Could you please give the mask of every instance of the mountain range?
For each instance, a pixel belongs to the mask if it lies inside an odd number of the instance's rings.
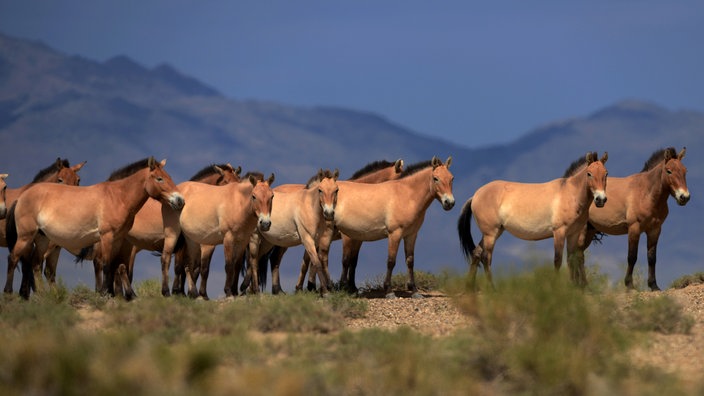
[[[497,179],[537,183],[560,177],[571,162],[589,151],[609,152],[607,167],[611,176],[625,176],[639,171],[652,152],[663,147],[687,148],[688,183],[693,197],[687,206],[679,207],[671,202],[671,211],[663,229],[658,250],[658,280],[665,287],[675,278],[701,270],[704,250],[699,239],[703,232],[702,205],[696,192],[703,181],[704,113],[696,110],[672,110],[645,100],[631,99],[608,105],[590,114],[550,121],[507,144],[484,147],[468,147],[423,135],[375,113],[332,107],[298,107],[280,103],[233,99],[166,64],[149,69],[120,54],[104,62],[64,54],[40,43],[0,34],[0,172],[9,173],[8,186],[17,187],[30,182],[36,172],[60,157],[69,159],[72,164],[88,160],[80,173],[83,185],[101,182],[116,168],[148,156],[168,159],[166,168],[177,183],[186,180],[207,164],[229,162],[244,169],[276,174],[276,184],[303,183],[320,168],[339,168],[343,180],[371,161],[403,159],[407,165],[437,156],[443,160],[452,155],[456,207],[447,213],[434,203],[428,211],[416,245],[416,269],[435,273],[446,270],[462,273],[467,270],[456,235],[456,222],[462,205],[481,184]],[[524,242],[505,234],[497,244],[493,267],[498,273],[519,269],[531,262],[552,262],[552,241]],[[588,251],[588,265],[597,265],[619,283],[622,278],[626,260],[626,237],[611,236]],[[358,285],[385,272],[386,242],[365,243],[360,258]],[[68,253],[62,253],[58,274],[69,287],[82,282],[92,287],[92,266],[76,267]],[[292,290],[302,250],[292,249],[282,263],[284,290]],[[138,256],[135,279],[156,278],[160,275],[158,259],[144,252]],[[215,254],[210,296],[217,296],[221,289],[222,257]],[[332,246],[330,260],[332,277],[339,276],[340,247]],[[638,268],[644,275],[647,265],[643,239],[639,253]],[[400,252],[394,273],[405,273],[404,257]],[[492,133],[488,131],[467,130],[468,142],[473,135]],[[497,114],[511,115],[508,110],[497,109]]]

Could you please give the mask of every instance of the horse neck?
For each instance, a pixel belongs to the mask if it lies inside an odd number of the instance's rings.
[[[432,167],[427,167],[403,178],[391,181],[410,189],[408,196],[409,204],[415,203],[420,205],[422,209],[427,209],[430,205],[435,196],[432,186],[431,176],[433,169]]]
[[[251,196],[254,186],[247,180],[237,183],[231,183],[224,186],[231,186],[236,193],[241,195],[241,201],[247,209],[247,214],[256,219],[256,214],[252,205],[252,200],[248,198]]]
[[[665,204],[669,196],[668,186],[663,182],[662,169],[665,165],[664,161],[646,172],[642,173],[646,181],[645,196],[650,197],[651,201],[656,203]]]
[[[370,184],[383,182],[396,179],[398,175],[395,171],[394,167],[390,167],[372,173],[361,176],[356,179],[350,181],[361,183],[366,183]]]
[[[581,208],[588,208],[594,198],[593,193],[589,187],[587,175],[587,167],[585,167],[566,179],[565,184],[571,189],[573,189],[575,194],[578,198],[577,202]]]
[[[201,183],[212,185],[218,185],[218,182],[222,176],[216,173],[215,174],[211,174],[194,181]]]
[[[146,190],[146,182],[149,170],[145,168],[121,179],[105,182],[109,186],[108,188],[119,191],[119,198],[125,208],[126,207],[129,213],[133,215],[142,207],[149,197],[149,195]]]

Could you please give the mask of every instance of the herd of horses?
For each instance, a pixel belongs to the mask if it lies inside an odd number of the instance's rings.
[[[355,272],[362,242],[388,239],[387,269],[383,284],[387,298],[395,297],[390,280],[402,240],[408,274],[407,287],[414,297],[420,297],[414,279],[414,246],[428,208],[436,200],[446,212],[454,207],[452,157],[444,162],[436,158],[407,166],[401,161],[376,161],[359,170],[349,180],[339,180],[339,170],[320,170],[305,184],[287,184],[273,187],[275,177],[252,171],[242,176],[242,169],[228,164],[208,165],[187,181],[176,185],[165,169],[166,162],[149,157],[114,171],[105,182],[80,187],[78,172],[86,162],[72,166],[62,158],[39,172],[32,182],[14,190],[6,186],[7,174],[0,174],[0,245],[9,248],[5,293],[12,293],[14,273],[21,263],[22,279],[19,294],[27,299],[43,276],[53,285],[60,249],[65,249],[81,260],[93,260],[96,291],[133,299],[132,278],[136,253],[142,250],[156,252],[162,263],[162,295],[183,294],[207,299],[207,284],[212,253],[219,244],[224,246],[225,268],[224,294],[228,297],[264,288],[269,263],[273,295],[281,292],[279,266],[287,248],[302,245],[305,251],[296,288],[301,291],[307,274],[309,290],[316,288],[316,276],[323,296],[334,286],[327,265],[331,242],[342,239],[342,269],[339,284],[349,292],[356,293]],[[480,261],[490,284],[492,256],[496,241],[504,231],[524,240],[554,239],[554,267],[560,270],[566,245],[569,274],[574,284],[585,287],[584,251],[603,234],[628,234],[628,268],[624,282],[627,287],[634,288],[632,277],[641,233],[647,234],[648,287],[658,291],[655,273],[657,243],[668,212],[667,197],[672,196],[679,205],[685,205],[690,197],[686,182],[686,167],[681,163],[685,153],[671,147],[654,151],[641,172],[625,177],[607,177],[607,155],[590,152],[572,163],[562,177],[543,183],[524,183],[496,180],[482,186],[463,205],[457,224],[460,246],[469,265],[469,282],[474,287]],[[469,230],[472,218],[483,236],[476,245]],[[169,271],[174,257],[174,285],[169,289]],[[240,273],[245,277],[238,291]]]

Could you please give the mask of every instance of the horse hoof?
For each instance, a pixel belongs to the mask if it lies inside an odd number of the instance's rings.
[[[170,291],[167,289],[162,289],[162,296],[165,297],[170,297],[171,295]]]
[[[397,299],[398,297],[392,292],[388,293],[387,293],[385,297],[387,299]]]

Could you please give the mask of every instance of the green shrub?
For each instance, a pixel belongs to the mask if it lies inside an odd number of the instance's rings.
[[[678,303],[668,296],[664,295],[660,296],[643,298],[636,298],[632,305],[625,310],[625,321],[626,325],[629,329],[643,331],[653,331],[665,334],[672,334],[677,333],[688,334],[694,324],[693,318],[683,313],[681,307]]]
[[[673,281],[670,287],[672,288],[679,289],[692,285],[700,284],[704,283],[704,272],[699,272],[692,274],[683,276]]]

